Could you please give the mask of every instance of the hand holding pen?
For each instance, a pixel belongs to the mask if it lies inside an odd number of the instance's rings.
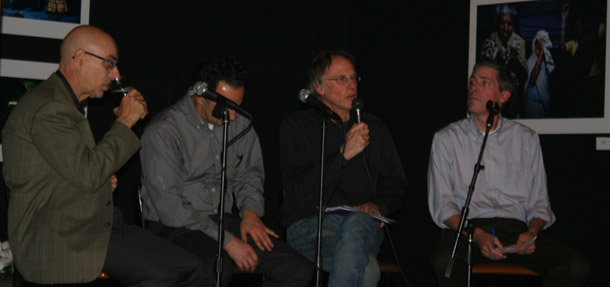
[[[493,235],[479,228],[475,228],[474,236],[474,240],[478,245],[480,249],[482,255],[491,260],[499,260],[506,259],[506,255],[502,253],[506,251],[502,244],[499,240],[495,235],[495,230],[492,230]]]

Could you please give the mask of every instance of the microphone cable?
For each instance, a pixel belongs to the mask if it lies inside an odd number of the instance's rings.
[[[227,148],[233,144],[236,141],[245,135],[252,127],[252,118],[249,113],[248,113],[244,111],[242,112],[247,114],[246,118],[247,117],[249,121],[249,122],[245,129],[243,130],[227,142]]]

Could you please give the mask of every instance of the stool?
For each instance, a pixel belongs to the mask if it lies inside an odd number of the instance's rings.
[[[542,280],[538,273],[527,268],[516,264],[497,262],[491,263],[477,263],[472,266],[473,283],[480,283],[478,284],[473,284],[473,286],[541,286]]]
[[[507,263],[493,262],[495,263],[480,263],[473,265],[472,274],[489,274],[512,275],[526,275],[537,276],[537,273],[525,267],[519,265]]]

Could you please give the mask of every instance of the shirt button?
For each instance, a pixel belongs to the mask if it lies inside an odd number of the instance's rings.
[[[212,188],[211,191],[214,192],[215,192],[215,188]]]
[[[108,200],[105,205],[108,206],[112,205],[111,204],[111,201],[109,200]]]
[[[110,227],[111,225],[111,223],[109,222],[107,222],[103,225],[106,227]]]

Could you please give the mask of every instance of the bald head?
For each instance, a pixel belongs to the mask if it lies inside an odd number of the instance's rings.
[[[101,48],[109,48],[116,53],[116,44],[111,36],[99,28],[92,26],[85,25],[83,26],[79,26],[70,31],[63,41],[60,47],[61,62],[67,61],[73,57],[76,52],[80,49],[87,51],[92,50],[98,50]]]

